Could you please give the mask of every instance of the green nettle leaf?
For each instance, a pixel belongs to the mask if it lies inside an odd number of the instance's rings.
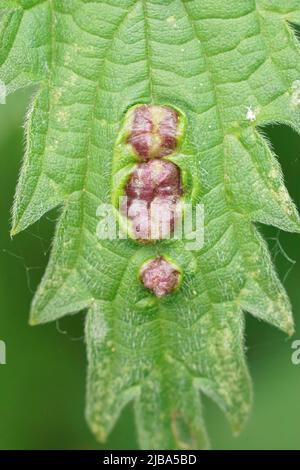
[[[300,0],[0,0],[0,78],[9,92],[36,83],[36,91],[26,122],[26,152],[14,203],[12,236],[23,230],[52,208],[61,206],[50,262],[32,303],[31,324],[44,323],[86,308],[86,339],[88,358],[87,419],[97,438],[104,441],[127,403],[133,400],[140,443],[143,448],[166,449],[208,448],[209,444],[202,415],[201,392],[215,400],[227,416],[235,433],[239,432],[249,412],[252,392],[244,352],[244,312],[248,312],[292,335],[293,322],[288,298],[274,270],[266,244],[255,227],[255,222],[272,225],[287,231],[300,232],[300,224],[296,209],[286,190],[278,162],[257,127],[272,122],[286,123],[300,132],[300,48],[289,22],[300,24]],[[199,251],[185,250],[187,240],[166,240],[144,244],[132,239],[101,240],[97,235],[97,209],[100,204],[110,204],[114,195],[113,170],[116,148],[127,110],[139,103],[166,105],[179,109],[185,120],[185,129],[177,156],[170,157],[186,176],[187,200],[193,193],[193,204],[202,203],[205,209],[205,244]],[[180,267],[182,279],[179,289],[159,299],[143,286],[138,275],[142,264],[158,256],[164,256]]]

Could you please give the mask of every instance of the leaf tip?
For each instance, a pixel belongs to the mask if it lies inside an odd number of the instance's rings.
[[[281,330],[285,333],[290,337],[295,333],[295,329],[293,317],[291,313],[289,313],[286,318],[285,322],[279,326]]]
[[[286,332],[290,338],[291,337],[294,335],[295,331],[294,325],[292,322],[291,324],[287,326],[286,331]]]
[[[26,228],[26,227],[27,226],[23,227],[21,222],[20,224],[20,220],[16,220],[13,214],[12,226],[10,232],[10,237],[12,238],[16,235],[18,234]]]
[[[14,236],[18,234],[20,230],[18,230],[18,227],[14,225],[13,226],[10,231],[10,235],[11,239],[15,237]]]
[[[41,321],[40,317],[37,311],[32,309],[31,310],[29,314],[29,318],[28,322],[30,326],[35,326],[45,322]]]
[[[32,316],[31,315],[28,322],[30,326],[34,326],[38,325],[39,322]]]
[[[102,426],[100,426],[97,422],[93,421],[91,421],[87,416],[87,422],[91,430],[97,441],[103,444],[107,441],[108,433],[104,430]]]
[[[10,232],[11,239],[12,238],[21,232],[26,229],[29,224],[28,223],[24,224],[23,223],[22,218],[18,218],[17,216],[18,215],[13,212],[12,219],[12,224]]]

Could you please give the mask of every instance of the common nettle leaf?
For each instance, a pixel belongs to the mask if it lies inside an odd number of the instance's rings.
[[[10,92],[27,85],[37,85],[26,123],[26,151],[13,209],[13,235],[23,230],[52,208],[61,206],[61,214],[57,225],[49,264],[32,303],[31,324],[43,323],[86,309],[86,339],[88,359],[87,419],[98,439],[104,442],[125,405],[133,400],[139,439],[143,448],[168,449],[205,448],[209,445],[202,414],[201,392],[215,400],[229,419],[234,432],[238,432],[248,415],[251,402],[251,386],[244,356],[244,312],[248,312],[292,335],[293,325],[289,300],[274,270],[266,244],[255,227],[255,222],[270,224],[287,231],[300,232],[299,217],[284,185],[279,164],[259,130],[260,126],[274,121],[290,125],[300,132],[300,49],[290,22],[300,24],[300,0],[0,0],[0,78]],[[205,242],[202,249],[191,251],[186,249],[187,240],[161,240],[154,243],[140,243],[134,239],[100,240],[97,234],[97,209],[102,203],[110,204],[115,195],[115,164],[126,112],[140,103],[168,106],[178,110],[186,121],[177,154],[166,158],[175,163],[185,177],[185,199],[205,207]],[[138,274],[147,261],[162,256],[180,268],[181,284],[167,296],[157,297],[143,286]]]

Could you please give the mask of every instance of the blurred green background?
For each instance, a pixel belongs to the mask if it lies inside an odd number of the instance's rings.
[[[30,99],[30,91],[19,91],[9,98],[6,105],[0,105],[0,269],[1,273],[0,294],[0,338],[7,343],[7,365],[0,365],[0,449],[101,449],[89,431],[84,419],[86,361],[83,334],[84,313],[44,326],[28,327],[28,312],[33,293],[46,266],[57,213],[53,212],[13,240],[9,238],[10,212],[24,147],[23,122]],[[232,437],[229,427],[222,414],[210,400],[204,398],[205,416],[214,449],[300,449],[300,367],[291,363],[291,344],[294,339],[300,339],[300,235],[280,233],[276,229],[260,227],[268,239],[274,262],[290,296],[296,320],[296,335],[291,339],[269,326],[246,315],[246,337],[248,361],[254,384],[254,404],[252,414],[246,427],[239,438]],[[266,130],[283,168],[288,189],[300,208],[300,138],[289,127],[275,126]],[[137,449],[132,409],[128,406],[104,448],[109,449]]]

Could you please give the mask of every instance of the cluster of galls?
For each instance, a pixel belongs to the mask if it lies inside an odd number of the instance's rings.
[[[130,221],[132,236],[140,241],[147,242],[169,238],[172,236],[177,218],[181,216],[180,201],[182,190],[180,170],[175,164],[163,158],[173,153],[176,149],[178,142],[178,130],[179,116],[176,110],[166,106],[142,105],[134,108],[131,118],[130,133],[126,140],[140,161],[130,176],[125,189],[125,198],[122,208],[122,212]],[[179,271],[171,264],[161,256],[146,263],[140,273],[140,277],[145,287],[153,291],[156,296],[161,297],[168,294],[177,287],[179,280]]]

